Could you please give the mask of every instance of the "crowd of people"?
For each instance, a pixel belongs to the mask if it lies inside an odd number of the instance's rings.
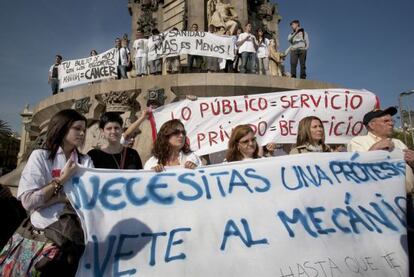
[[[144,169],[158,172],[167,171],[177,167],[194,169],[204,164],[202,157],[198,157],[190,148],[184,124],[179,120],[175,119],[165,122],[159,130],[152,151],[152,156],[143,164],[138,152],[132,148],[140,126],[149,116],[150,110],[143,110],[140,117],[124,131],[122,118],[119,113],[106,112],[101,115],[99,125],[107,144],[99,149],[92,149],[86,155],[79,151],[85,140],[87,119],[73,109],[59,111],[50,121],[43,149],[34,150],[29,157],[21,176],[17,196],[26,211],[30,215],[8,241],[0,254],[0,274],[5,277],[16,276],[23,272],[30,272],[31,276],[74,276],[79,260],[84,249],[83,233],[79,220],[64,194],[62,189],[65,183],[78,170],[78,166],[117,169]],[[361,152],[381,150],[392,151],[399,149],[404,151],[404,158],[407,164],[406,175],[407,195],[412,195],[414,188],[414,151],[407,148],[400,140],[391,138],[394,125],[393,116],[398,112],[393,106],[384,110],[375,110],[367,113],[362,120],[368,131],[368,135],[355,137],[348,143],[348,150]],[[223,163],[260,159],[273,156],[276,148],[276,143],[270,143],[262,147],[258,143],[254,130],[248,125],[237,125],[232,131]],[[300,155],[304,153],[331,152],[339,147],[326,144],[323,122],[318,117],[309,116],[302,119],[298,126],[296,143],[289,153],[293,155]],[[410,249],[414,249],[412,237],[409,237]]]
[[[306,57],[309,46],[309,36],[300,25],[299,20],[295,20],[290,23],[293,32],[288,35],[289,47],[285,52],[278,51],[279,46],[274,38],[267,37],[264,31],[260,28],[253,32],[252,26],[249,22],[243,28],[234,28],[226,30],[224,27],[218,28],[213,25],[209,25],[208,32],[223,36],[231,37],[234,44],[234,59],[225,59],[196,55],[188,55],[186,68],[181,65],[180,55],[164,57],[153,57],[155,51],[151,51],[163,38],[158,29],[153,29],[150,37],[141,32],[136,32],[136,39],[132,44],[132,49],[130,49],[130,42],[127,35],[115,39],[115,56],[118,62],[117,71],[117,79],[124,79],[149,75],[159,75],[163,73],[163,69],[165,65],[165,73],[170,74],[185,72],[191,73],[208,72],[223,72],[257,74],[275,76],[285,76],[295,78],[298,61],[300,65],[300,78],[306,79]],[[53,94],[59,93],[59,83],[58,68],[62,61],[62,55],[56,55],[55,63],[49,69],[49,81]],[[284,61],[288,54],[290,54],[290,72],[285,72]],[[198,24],[192,24],[190,31],[199,32]],[[96,50],[91,50],[90,57],[98,54]],[[135,67],[135,76],[131,73]],[[179,31],[176,27],[171,31]]]

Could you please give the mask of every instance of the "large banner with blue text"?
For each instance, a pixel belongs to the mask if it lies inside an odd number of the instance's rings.
[[[240,124],[250,124],[254,131],[260,145],[264,145],[270,142],[283,143],[296,143],[297,131],[299,121],[304,117],[313,115],[319,117],[324,123],[326,143],[348,143],[352,137],[360,135],[366,131],[362,121],[364,115],[375,108],[377,103],[376,96],[371,92],[364,90],[338,89],[317,89],[315,90],[300,90],[228,97],[203,97],[194,101],[186,100],[169,104],[154,110],[154,116],[157,130],[165,122],[174,118],[180,119],[184,123],[192,149],[199,155],[203,155],[221,151],[226,149],[233,128]]]
[[[59,87],[64,88],[89,83],[95,81],[111,78],[117,78],[117,61],[115,57],[115,47],[98,55],[80,59],[74,60],[63,61],[59,68]]]
[[[222,36],[207,32],[185,31],[172,30],[149,38],[149,45],[148,60],[152,60],[164,57],[168,57],[186,54],[214,57],[230,60],[233,60],[235,55],[235,42],[233,38],[229,36]]]
[[[147,171],[126,171],[82,168],[65,187],[66,194],[79,215],[86,235],[86,248],[79,265],[77,276],[200,276],[258,276],[262,277],[333,276],[408,276],[405,209],[406,203],[404,184],[405,165],[402,153],[378,151],[365,153],[326,153],[293,155],[280,158],[269,158],[204,167],[192,170],[178,168],[159,173]]]

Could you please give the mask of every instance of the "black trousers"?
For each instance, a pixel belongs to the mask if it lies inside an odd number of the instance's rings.
[[[291,76],[292,78],[296,78],[296,69],[299,59],[300,67],[300,78],[302,79],[306,79],[306,62],[307,50],[303,50],[297,49],[298,50],[294,50],[290,51],[290,56],[291,72]]]

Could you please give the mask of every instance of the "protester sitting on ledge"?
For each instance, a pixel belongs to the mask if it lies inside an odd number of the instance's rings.
[[[59,70],[62,60],[62,56],[60,55],[56,55],[55,60],[55,64],[52,65],[49,70],[48,81],[48,82],[51,86],[53,96],[59,92]],[[61,89],[60,92],[63,92],[63,89]]]
[[[259,158],[259,149],[253,129],[249,125],[239,125],[235,127],[232,131],[228,144],[228,148],[225,161],[228,162],[247,160],[250,160]]]
[[[93,49],[93,50],[90,51],[90,56],[92,57],[93,56],[97,56],[98,54],[98,52],[97,51]]]
[[[123,169],[142,169],[142,163],[139,155],[136,150],[126,147],[121,144],[122,129],[123,121],[119,113],[113,112],[106,112],[100,117],[99,127],[102,131],[104,136],[107,141],[106,145],[100,149],[93,149],[88,152],[88,154],[91,158],[96,168]],[[138,122],[142,122],[143,120],[138,120]]]
[[[156,140],[154,144],[152,152],[153,156],[145,163],[144,169],[149,170],[155,170],[156,172],[160,172],[164,170],[168,167],[172,167],[181,166],[190,169],[194,169],[202,164],[199,157],[191,151],[184,126],[180,120],[174,119],[168,121],[163,124],[157,134]]]
[[[309,116],[304,118],[299,122],[297,139],[295,147],[290,151],[290,154],[296,154],[314,152],[332,152],[329,146],[325,144],[325,136],[324,127],[322,121],[317,117],[313,116]]]
[[[397,109],[393,107],[390,107],[384,110],[374,110],[364,115],[363,122],[368,131],[368,135],[355,137],[348,143],[348,151],[351,152],[357,151],[362,152],[379,150],[394,151],[395,148],[404,151],[404,158],[407,164],[406,173],[406,188],[408,193],[414,193],[414,177],[413,173],[414,163],[414,151],[407,148],[407,146],[400,140],[392,138],[394,123],[392,116],[397,113]]]

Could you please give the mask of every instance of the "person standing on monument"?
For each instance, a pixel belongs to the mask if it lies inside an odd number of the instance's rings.
[[[296,69],[299,59],[300,67],[300,79],[306,79],[306,63],[307,51],[309,47],[309,36],[300,25],[299,20],[293,20],[290,24],[293,32],[289,34],[288,39],[290,45],[286,52],[290,52],[291,77],[296,79]]]
[[[59,92],[59,69],[62,61],[62,56],[60,55],[56,55],[55,60],[55,64],[52,65],[49,70],[48,81],[48,82],[51,86],[53,96]],[[60,91],[63,91],[62,88]]]
[[[118,73],[117,79],[128,79],[127,72],[127,67],[129,63],[131,58],[129,49],[126,47],[122,47],[121,39],[117,38],[115,40],[115,59],[116,57],[118,63],[117,70],[117,75]]]
[[[174,55],[166,57],[166,61],[165,59],[166,65],[167,73],[172,74],[174,74],[179,73],[180,69],[180,55],[178,54],[174,54]],[[178,32],[179,30],[175,27],[170,30],[173,32]]]
[[[268,50],[270,42],[269,39],[268,39],[264,37],[264,33],[262,29],[258,29],[257,34],[258,47],[257,50],[258,70],[258,74],[264,75],[268,75],[269,73],[269,50]]]
[[[193,55],[189,54],[188,57],[188,67],[189,73],[196,72],[200,72],[203,61],[203,57],[198,55]],[[194,23],[191,28],[191,32],[198,32],[198,24]],[[194,64],[195,62],[195,66]]]
[[[152,35],[148,40],[148,57],[149,73],[152,75],[160,75],[162,72],[162,57],[159,57],[156,52],[156,47],[160,47],[160,44],[162,44],[162,38],[160,37],[160,33],[158,29],[153,29],[152,31]]]
[[[143,33],[139,30],[137,33],[137,38],[133,43],[133,48],[135,52],[135,62],[136,76],[139,77],[143,76],[148,74],[147,68],[148,58],[148,39],[145,38]]]
[[[245,27],[244,33],[240,34],[238,38],[237,44],[239,51],[241,55],[241,66],[240,73],[254,73],[255,66],[256,60],[256,52],[258,47],[258,43],[255,36],[251,33],[252,29],[252,25],[248,22]]]

